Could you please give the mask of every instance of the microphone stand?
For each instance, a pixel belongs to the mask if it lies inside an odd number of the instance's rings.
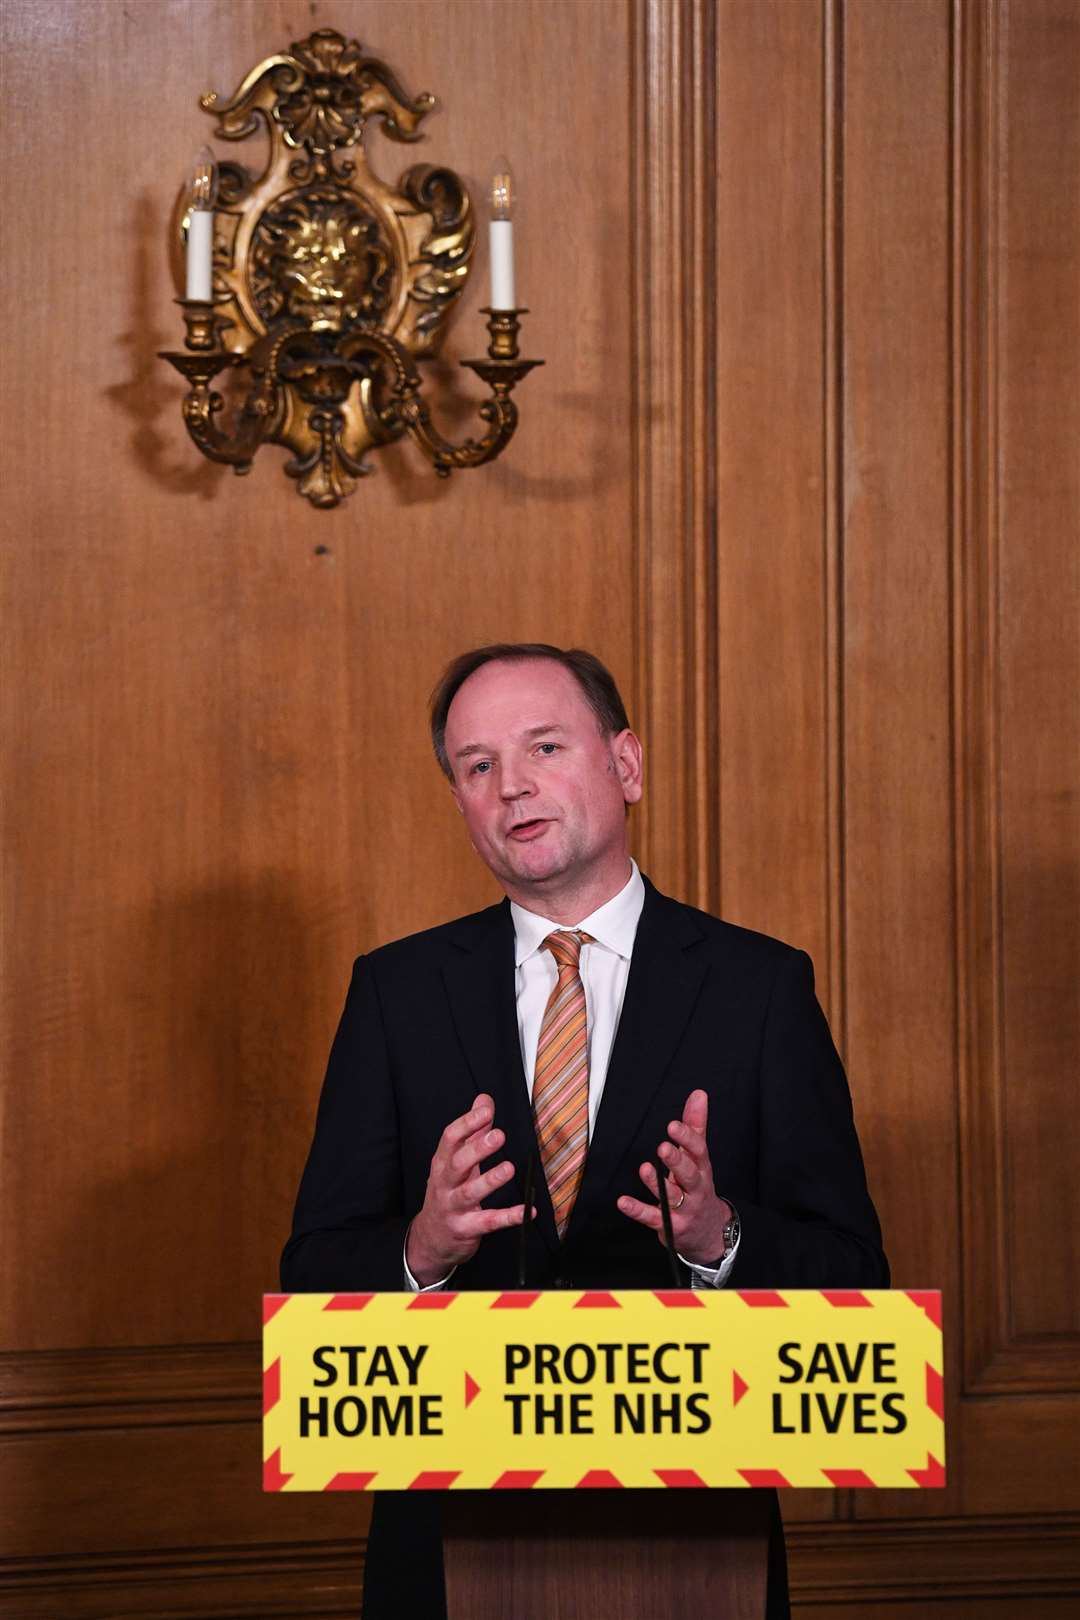
[[[524,1211],[519,1233],[517,1263],[517,1284],[520,1289],[526,1288],[528,1234],[532,1219],[535,1176],[536,1154],[530,1151],[527,1158],[524,1192]]]
[[[678,1289],[682,1288],[686,1285],[681,1277],[675,1250],[670,1205],[666,1183],[667,1171],[658,1161],[657,1166],[658,1188],[665,1247],[672,1275],[673,1286]]]

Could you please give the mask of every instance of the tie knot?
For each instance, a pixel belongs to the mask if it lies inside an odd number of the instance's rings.
[[[550,950],[560,970],[567,968],[578,969],[581,949],[584,944],[592,942],[590,936],[579,931],[567,931],[555,931],[544,939],[544,947]]]

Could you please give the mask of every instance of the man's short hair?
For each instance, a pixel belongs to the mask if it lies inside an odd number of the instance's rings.
[[[520,662],[533,659],[548,659],[561,665],[574,677],[596,718],[602,735],[612,736],[628,728],[629,724],[624,704],[612,675],[599,659],[590,652],[575,648],[566,650],[544,643],[491,644],[462,654],[448,665],[432,695],[430,705],[431,736],[436,757],[445,775],[453,783],[453,770],[445,748],[445,732],[448,713],[454,696],[467,679],[484,665],[494,662]]]

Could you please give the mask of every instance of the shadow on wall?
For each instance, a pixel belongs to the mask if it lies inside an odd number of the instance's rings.
[[[260,1329],[260,1293],[277,1288],[277,1258],[286,1238],[334,1019],[343,1000],[348,963],[334,963],[341,984],[323,978],[319,914],[277,873],[259,880],[161,900],[134,924],[111,960],[127,963],[127,982],[117,987],[128,1028],[120,1041],[126,1065],[107,1085],[116,1108],[108,1170],[97,1175],[58,1246],[62,1256],[92,1249],[94,1341],[99,1344],[176,1344],[257,1339]]]
[[[103,393],[130,418],[133,425],[130,441],[136,463],[156,485],[172,493],[195,495],[209,501],[231,469],[207,460],[189,440],[179,411],[185,384],[158,354],[158,349],[182,349],[184,327],[177,307],[175,325],[167,333],[153,327],[156,286],[169,278],[165,257],[165,230],[151,197],[145,193],[136,201],[133,219],[132,315],[131,328],[116,340],[129,354],[129,375],[126,381],[108,386]]]

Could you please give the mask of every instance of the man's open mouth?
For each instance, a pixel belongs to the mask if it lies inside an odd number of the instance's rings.
[[[534,818],[513,825],[508,831],[507,836],[516,841],[527,841],[538,836],[545,830],[549,823],[546,818]]]

